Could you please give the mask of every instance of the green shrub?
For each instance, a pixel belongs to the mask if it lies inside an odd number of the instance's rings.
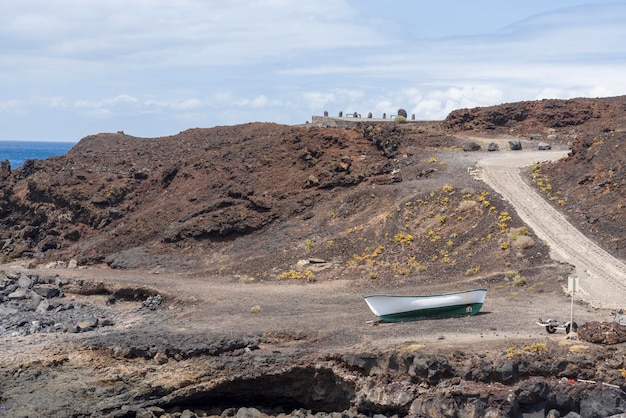
[[[302,272],[292,269],[292,270],[287,271],[280,274],[276,277],[280,280],[285,279],[303,279],[307,281],[307,282],[311,282],[315,281],[315,276],[311,270],[306,270]]]
[[[399,123],[406,123],[407,121],[406,117],[400,115],[395,117],[394,122]]]
[[[522,276],[516,276],[513,280],[513,285],[516,286],[525,286],[526,284],[526,278]]]

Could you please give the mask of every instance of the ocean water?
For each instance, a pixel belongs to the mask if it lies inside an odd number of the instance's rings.
[[[27,141],[0,141],[0,161],[9,160],[12,169],[22,166],[25,160],[30,159],[37,159],[42,160],[52,156],[60,155],[64,154],[72,148],[76,143],[72,142]]]

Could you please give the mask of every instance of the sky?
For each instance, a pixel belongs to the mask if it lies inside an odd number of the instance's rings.
[[[396,114],[401,107],[418,120],[440,120],[456,109],[547,98],[602,97],[626,95],[626,1],[531,0],[504,3],[500,0],[309,0],[228,0],[28,0],[0,2],[0,140],[77,141],[90,134],[121,131],[139,137],[169,136],[190,128],[263,122],[299,125],[328,110],[330,115],[372,112],[374,117]]]

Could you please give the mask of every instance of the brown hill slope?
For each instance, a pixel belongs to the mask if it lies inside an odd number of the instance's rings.
[[[141,267],[200,268],[216,272],[230,272],[249,277],[309,277],[315,271],[317,278],[348,277],[443,279],[450,276],[468,277],[500,270],[532,268],[548,256],[540,244],[530,240],[528,246],[506,251],[508,227],[523,227],[506,205],[490,203],[490,190],[466,174],[476,159],[460,150],[461,141],[437,131],[437,126],[423,127],[407,124],[360,125],[350,130],[258,124],[190,130],[171,137],[151,139],[134,138],[121,133],[96,135],[83,139],[67,155],[43,161],[32,161],[4,176],[2,204],[3,253],[6,258],[31,257],[38,263],[75,258],[83,265],[106,261],[110,266],[126,268]],[[301,269],[296,263],[302,259],[319,259],[327,262]]]
[[[561,212],[565,213],[570,221],[588,236],[592,238],[608,251],[622,259],[626,259],[626,182],[626,133],[623,125],[617,129],[582,134],[573,142],[570,156],[566,159],[558,162],[534,167],[533,175],[536,183],[540,183],[539,187]]]
[[[562,136],[569,135],[575,136],[583,132],[607,129],[616,129],[624,124],[625,120],[626,100],[623,96],[597,99],[581,98],[567,100],[549,99],[505,104],[494,106],[469,109],[461,109],[453,111],[442,123],[443,127],[451,132],[482,133],[489,133],[509,135],[547,134],[553,132],[560,132]]]
[[[623,219],[615,186],[623,182],[618,151],[625,98],[527,102],[452,112],[444,122],[423,126],[408,124],[359,125],[348,130],[258,123],[207,129],[192,129],[170,137],[147,139],[121,134],[100,134],[84,138],[66,155],[43,161],[30,161],[15,171],[3,165],[0,222],[5,260],[31,256],[37,263],[74,258],[82,264],[106,262],[111,266],[126,268],[141,267],[201,268],[216,271],[228,271],[252,277],[275,277],[295,270],[299,259],[318,259],[328,262],[319,268],[318,278],[354,275],[376,277],[459,277],[530,268],[547,261],[547,252],[530,235],[527,247],[511,248],[511,229],[524,227],[512,211],[484,186],[467,175],[478,155],[461,151],[464,141],[446,133],[517,135],[523,138],[534,132],[555,133],[560,139],[577,137],[571,159],[541,169],[566,200],[581,202],[576,208],[586,223],[591,219],[597,239],[623,256]],[[585,202],[603,204],[602,208],[585,209]],[[602,140],[598,135],[604,128],[613,140]],[[599,184],[601,188],[586,196],[583,192]]]
[[[5,254],[12,256],[64,248],[82,257],[84,262],[97,261],[110,253],[155,242],[177,243],[189,239],[217,240],[258,230],[277,219],[288,217],[303,210],[315,200],[316,190],[355,184],[370,176],[382,174],[389,171],[383,143],[378,147],[371,141],[348,131],[304,129],[268,124],[249,124],[232,127],[190,130],[172,137],[149,139],[131,137],[123,134],[101,134],[84,138],[67,155],[46,161],[29,161],[4,180],[4,224],[13,230],[10,236],[14,243],[5,248]]]

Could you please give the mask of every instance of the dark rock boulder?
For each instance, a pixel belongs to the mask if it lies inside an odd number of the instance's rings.
[[[38,295],[47,299],[52,298],[59,296],[60,292],[60,288],[57,286],[52,285],[48,284],[43,284],[45,285],[40,285],[33,287],[33,291]]]
[[[509,143],[511,150],[522,150],[522,144],[520,140],[518,139],[512,139],[514,140],[510,140]]]
[[[468,152],[479,151],[481,150],[481,146],[477,143],[473,141],[466,143],[463,147],[463,151]]]

